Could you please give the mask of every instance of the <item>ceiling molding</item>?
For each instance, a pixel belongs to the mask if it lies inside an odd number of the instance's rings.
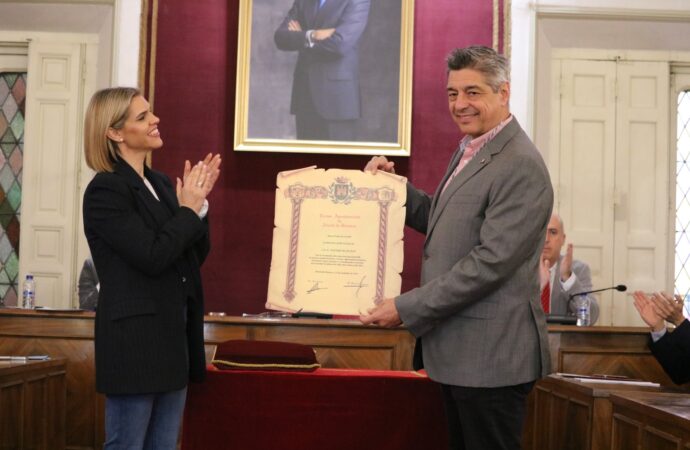
[[[685,22],[690,21],[690,10],[662,10],[644,9],[608,8],[561,6],[551,5],[534,5],[536,13],[539,18],[561,18],[627,20],[662,21]]]

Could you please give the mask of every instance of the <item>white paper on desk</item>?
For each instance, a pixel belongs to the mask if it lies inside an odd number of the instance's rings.
[[[375,175],[357,170],[324,169],[310,168],[278,173],[271,266],[266,308],[291,312],[304,311],[330,314],[357,315],[364,313],[382,299],[400,294],[403,259],[403,235],[406,195],[406,178],[380,171]]]
[[[659,383],[644,381],[625,380],[615,379],[602,379],[584,378],[580,378],[576,377],[572,379],[574,379],[586,383],[611,384],[631,385],[642,386],[654,387],[658,387],[661,385]]]

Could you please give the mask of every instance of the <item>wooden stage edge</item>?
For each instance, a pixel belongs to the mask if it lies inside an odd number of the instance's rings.
[[[93,312],[33,311],[6,308],[0,310],[0,354],[11,355],[47,354],[55,358],[63,357],[67,359],[66,449],[100,448],[103,441],[103,397],[95,393],[93,336],[94,316]],[[233,339],[262,340],[293,342],[313,346],[321,366],[331,368],[361,368],[385,370],[411,370],[414,339],[404,328],[386,329],[373,326],[364,326],[355,320],[330,320],[299,318],[271,318],[206,316],[204,328],[207,356],[209,361],[217,343]],[[658,382],[667,386],[673,385],[646,347],[649,336],[647,328],[627,327],[581,327],[554,325],[549,327],[549,342],[553,372],[621,375]]]

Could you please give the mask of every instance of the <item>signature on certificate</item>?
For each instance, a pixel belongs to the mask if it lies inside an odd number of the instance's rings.
[[[361,281],[360,279],[359,283],[353,282],[348,282],[343,286],[346,288],[356,288],[355,297],[359,298],[358,297],[360,290],[364,287],[368,287],[368,284],[365,284],[365,280],[366,276],[362,276]]]
[[[324,287],[321,287],[319,281],[318,281],[314,283],[311,288],[310,288],[305,292],[308,294],[315,292],[319,290],[324,290],[328,288]]]

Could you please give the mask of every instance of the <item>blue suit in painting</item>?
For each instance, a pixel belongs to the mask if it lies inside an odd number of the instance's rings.
[[[297,139],[318,140],[356,140],[356,122],[360,117],[359,50],[360,39],[366,27],[370,8],[370,0],[296,0],[274,35],[275,43],[280,50],[299,52],[294,74],[290,112],[296,116]],[[334,29],[326,39],[316,39],[312,31]]]

